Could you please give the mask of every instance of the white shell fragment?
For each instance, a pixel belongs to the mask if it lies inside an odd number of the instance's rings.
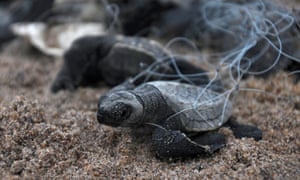
[[[35,47],[44,53],[48,55],[59,57],[63,55],[64,51],[69,48],[74,40],[81,37],[89,35],[101,35],[105,34],[105,29],[103,25],[99,23],[74,23],[54,25],[53,26],[42,23],[16,23],[11,26],[11,28],[14,34],[18,36],[26,39]]]

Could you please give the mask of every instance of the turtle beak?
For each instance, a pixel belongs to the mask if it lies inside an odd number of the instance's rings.
[[[109,112],[102,106],[101,105],[102,101],[106,98],[108,97],[104,95],[103,97],[102,95],[99,99],[98,105],[97,118],[97,119],[100,124],[103,124],[112,126],[114,125],[110,125],[112,120],[108,120],[110,119],[109,116]]]
[[[100,124],[102,124],[114,127],[118,127],[120,125],[119,123],[115,123],[111,117],[110,118],[110,113],[106,110],[103,108],[99,107],[97,113],[97,119]]]
[[[102,109],[99,108],[97,112],[97,119],[100,124],[102,124],[102,120],[104,119],[106,112]]]

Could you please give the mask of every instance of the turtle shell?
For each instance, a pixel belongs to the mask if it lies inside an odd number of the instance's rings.
[[[131,77],[136,75],[140,72],[147,68],[153,63],[160,60],[167,56],[167,52],[163,50],[160,44],[153,41],[142,38],[129,38],[118,36],[116,39],[117,41],[110,50],[109,52],[102,60],[99,64],[99,67],[101,70],[102,75],[106,82],[112,85],[118,84],[124,81],[124,77]],[[164,69],[166,72],[171,71],[169,66],[162,65],[159,69]]]
[[[123,48],[130,51],[135,51],[140,53],[147,54],[157,60],[162,58],[166,56],[168,56],[169,53],[165,50],[161,44],[153,40],[151,40],[139,37],[127,37],[119,36],[115,39],[119,40],[119,42],[115,44],[115,48]]]
[[[175,82],[157,81],[146,83],[152,85],[158,89],[162,94],[168,105],[172,110],[175,113],[166,119],[166,124],[179,120],[182,123],[178,123],[183,127],[177,127],[175,128],[186,132],[199,132],[213,130],[218,128],[222,126],[228,120],[231,115],[232,106],[226,94],[221,94],[210,90],[206,88]]]

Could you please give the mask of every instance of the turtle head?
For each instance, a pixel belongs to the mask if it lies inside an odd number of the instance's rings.
[[[129,91],[120,91],[116,92],[107,94],[109,95],[102,96],[99,100],[97,116],[97,119],[99,123],[115,127],[119,126],[128,127],[133,127],[139,125],[142,120],[143,110],[143,106],[141,102],[139,101],[137,96]]]

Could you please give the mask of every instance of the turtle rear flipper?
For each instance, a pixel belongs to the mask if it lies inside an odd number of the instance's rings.
[[[224,134],[213,131],[211,132],[207,132],[203,134],[201,134],[196,137],[194,137],[192,138],[194,142],[198,143],[196,144],[208,145],[210,147],[210,151],[213,152],[214,152],[224,147],[226,143],[226,139]]]
[[[236,138],[242,138],[244,137],[249,138],[253,138],[257,141],[262,139],[262,131],[258,128],[254,126],[242,124],[238,123],[234,118],[230,118],[226,124],[225,125],[225,126],[229,126],[233,133]]]
[[[188,137],[183,133],[177,130],[172,130],[161,128],[155,128],[152,139],[153,141],[154,148],[158,157],[160,158],[177,157],[185,157],[190,156],[210,154],[223,147],[226,143],[225,136],[222,134],[214,132],[205,133],[193,138],[193,140]]]

